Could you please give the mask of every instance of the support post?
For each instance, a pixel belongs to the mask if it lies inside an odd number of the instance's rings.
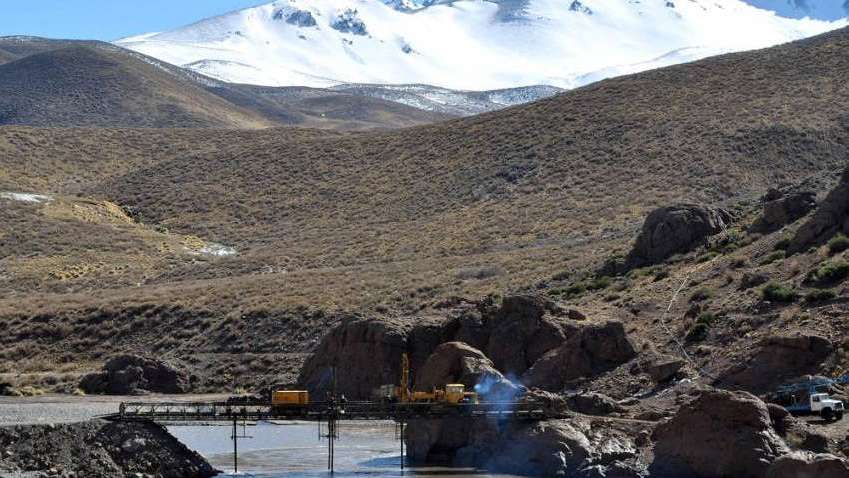
[[[402,417],[400,424],[400,438],[401,446],[400,467],[403,473],[405,466],[405,422]]]
[[[233,416],[233,424],[232,435],[234,450],[234,474],[238,474],[238,442],[237,417]]]

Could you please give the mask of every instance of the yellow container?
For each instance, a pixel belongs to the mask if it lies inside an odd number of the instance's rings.
[[[275,391],[272,395],[272,406],[286,406],[305,405],[309,404],[309,393],[306,391],[290,391]]]

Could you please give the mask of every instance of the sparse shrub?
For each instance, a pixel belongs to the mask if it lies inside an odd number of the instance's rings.
[[[776,282],[769,282],[762,290],[762,296],[764,300],[772,302],[789,303],[795,302],[799,297],[799,293],[787,286]]]
[[[719,253],[715,251],[711,251],[698,257],[696,260],[697,263],[703,263],[708,262],[712,260],[720,255]]]
[[[776,251],[786,251],[789,247],[791,242],[789,238],[784,238],[780,240],[775,244],[773,249]]]
[[[818,268],[810,272],[805,279],[806,282],[816,284],[836,284],[846,279],[849,275],[849,262],[843,261],[836,261],[834,262],[828,262],[823,264]]]
[[[829,253],[832,255],[845,251],[849,248],[849,237],[841,233],[835,235],[832,239],[828,241],[828,245]]]
[[[654,279],[653,277],[654,282],[657,282],[665,279],[669,277],[669,272],[666,268],[658,270],[654,275]]]
[[[602,290],[607,288],[611,285],[611,281],[610,277],[602,276],[593,279],[586,284],[586,290],[593,291]]]
[[[693,292],[690,298],[690,302],[702,302],[709,299],[713,296],[713,292],[709,289],[705,288],[700,288]]]
[[[731,261],[729,265],[731,269],[738,269],[747,266],[749,262],[748,261],[747,259],[740,257],[742,258],[736,258]]]
[[[709,312],[705,312],[699,315],[697,320],[697,324],[704,324],[710,326],[717,320],[717,316],[713,313]]]
[[[782,250],[778,250],[771,253],[764,258],[760,263],[760,265],[767,265],[780,260],[784,260],[786,256],[786,252]]]
[[[834,291],[827,289],[816,289],[806,294],[805,299],[806,303],[817,303],[832,300],[837,296]]]
[[[696,323],[689,331],[686,337],[686,341],[692,343],[697,342],[701,342],[707,339],[709,332],[709,326],[703,323]]]

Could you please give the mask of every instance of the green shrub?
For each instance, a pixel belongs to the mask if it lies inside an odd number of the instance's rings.
[[[669,273],[668,269],[660,269],[654,274],[653,281],[656,282],[663,280],[669,277]]]
[[[819,289],[809,292],[805,297],[805,301],[808,303],[816,303],[828,301],[834,299],[836,295],[833,290],[823,289]]]
[[[791,288],[779,283],[773,282],[769,282],[762,290],[762,295],[763,299],[772,302],[790,303],[795,301],[799,298],[799,294]]]
[[[701,302],[707,300],[713,296],[713,292],[706,288],[700,288],[693,292],[690,298],[690,302]]]
[[[611,281],[610,277],[602,276],[603,277],[598,277],[588,282],[585,286],[586,290],[593,291],[602,290],[607,288],[611,285]]]
[[[830,240],[829,239],[828,245],[829,253],[833,255],[847,250],[849,247],[849,237],[848,237],[841,233],[839,233]]]
[[[827,284],[836,284],[846,279],[849,275],[849,262],[843,261],[836,261],[834,262],[828,262],[823,264],[818,268],[810,272],[806,278],[806,282],[811,283],[824,285]]]
[[[710,312],[704,312],[699,316],[697,320],[697,324],[703,324],[707,326],[711,326],[717,319],[716,315]]]
[[[778,250],[773,252],[768,255],[761,261],[760,265],[767,265],[777,261],[785,259],[786,255],[786,252],[782,250]]]
[[[791,240],[788,238],[784,238],[780,240],[775,244],[773,249],[777,251],[785,251],[789,248]]]
[[[709,330],[709,326],[703,323],[697,323],[691,328],[686,337],[686,342],[701,342],[708,338]]]
[[[719,252],[713,251],[712,251],[698,257],[696,260],[697,263],[704,263],[709,261],[712,260],[720,255]]]

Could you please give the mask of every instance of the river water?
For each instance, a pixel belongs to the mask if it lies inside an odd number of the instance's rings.
[[[252,437],[239,439],[239,476],[252,476],[266,478],[312,478],[329,476],[327,469],[327,439],[320,439],[318,425],[314,423],[287,423],[279,425],[260,423],[255,426],[239,427],[238,434]],[[467,469],[420,467],[400,469],[400,443],[396,438],[395,424],[388,422],[341,422],[339,426],[339,438],[336,442],[335,477],[346,478],[350,477],[381,478],[414,476],[420,478],[511,478],[511,475],[497,475]],[[214,426],[169,426],[169,431],[186,445],[202,454],[218,469],[225,471],[225,476],[233,476],[233,456],[232,427]]]

